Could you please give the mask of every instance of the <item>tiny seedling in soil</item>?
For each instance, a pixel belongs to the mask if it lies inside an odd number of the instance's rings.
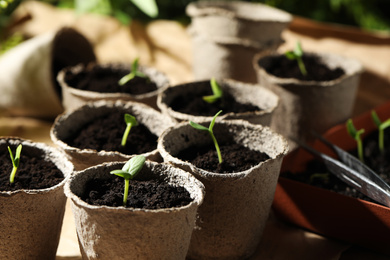
[[[14,157],[11,149],[8,145],[8,150],[10,155],[13,167],[12,171],[10,175],[10,182],[11,184],[14,183],[14,179],[18,168],[19,167],[20,159],[21,154],[22,146],[20,143],[17,148],[15,153],[15,157]]]
[[[297,41],[295,48],[291,51],[287,51],[285,54],[286,57],[291,60],[296,60],[298,64],[298,66],[302,75],[306,76],[307,74],[306,68],[302,59],[303,55],[303,51],[301,46],[300,41]]]
[[[353,138],[354,138],[357,143],[357,145],[358,157],[361,162],[364,162],[363,153],[363,146],[361,138],[361,133],[362,135],[365,131],[364,129],[356,130],[356,129],[353,123],[352,119],[349,119],[346,124],[347,131],[349,135]]]
[[[384,151],[384,130],[388,127],[390,126],[390,118],[383,122],[380,120],[377,114],[374,110],[372,110],[371,115],[374,122],[378,129],[378,144],[380,152],[383,153]]]
[[[214,103],[218,100],[222,98],[223,92],[221,88],[217,82],[213,77],[210,81],[211,88],[213,93],[213,95],[205,96],[202,97],[204,101],[208,102],[209,103]]]
[[[113,170],[109,174],[114,174],[120,177],[124,178],[125,182],[124,189],[123,206],[126,207],[129,189],[129,182],[139,173],[143,166],[146,159],[145,157],[141,155],[137,155],[130,159],[122,168],[123,169]]]
[[[124,116],[124,120],[126,124],[126,128],[122,138],[121,144],[122,146],[126,146],[126,141],[127,143],[128,136],[132,127],[138,125],[138,122],[137,122],[135,117],[131,115],[126,113]]]
[[[200,130],[207,131],[210,135],[212,139],[216,149],[218,157],[219,163],[222,163],[222,157],[218,143],[214,135],[213,130],[213,129],[215,122],[216,119],[219,114],[223,112],[222,111],[221,109],[213,118],[208,128],[205,127],[201,125],[191,121],[189,121],[189,124],[194,128]]]
[[[138,58],[137,58],[133,61],[132,66],[130,73],[124,76],[119,80],[118,84],[122,86],[123,85],[124,85],[135,77],[137,76],[140,77],[148,79],[148,77],[143,73],[138,70]]]

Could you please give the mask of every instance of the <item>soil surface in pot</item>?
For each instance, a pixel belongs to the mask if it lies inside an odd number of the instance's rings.
[[[49,188],[58,184],[65,178],[62,173],[55,165],[55,164],[43,158],[32,156],[27,151],[22,149],[20,163],[14,179],[14,183],[10,184],[9,179],[13,168],[9,153],[6,151],[0,155],[0,191],[13,191],[23,189],[29,190]],[[13,153],[15,154],[16,146],[10,146]]]
[[[136,154],[140,154],[153,151],[157,148],[157,136],[150,132],[146,126],[140,123],[136,126],[132,127],[125,146],[123,147],[121,144],[122,139],[126,126],[124,119],[124,113],[118,111],[110,113],[102,117],[96,119],[88,123],[77,132],[65,140],[63,141],[70,146],[82,149],[94,149],[98,151],[104,150],[107,151],[117,151],[127,155]]]
[[[185,188],[172,186],[167,183],[156,180],[141,181],[137,180],[130,180],[128,200],[126,207],[149,209],[158,209],[184,206],[190,203],[192,200],[189,193]],[[123,206],[124,179],[116,176],[112,176],[115,177],[105,180],[97,179],[91,180],[86,184],[84,193],[80,198],[91,205],[103,205],[115,207]]]
[[[65,74],[65,82],[70,86],[77,89],[97,92],[104,93],[127,93],[133,95],[138,95],[148,93],[157,90],[157,85],[149,79],[137,76],[122,86],[118,84],[118,81],[124,76],[131,71],[124,69],[113,68],[107,67],[95,66],[89,70],[84,70],[79,73],[75,74],[69,71]]]
[[[222,114],[231,113],[240,113],[258,111],[262,111],[259,107],[249,104],[245,104],[237,102],[233,96],[225,90],[221,99],[213,103],[209,103],[203,100],[202,96],[207,96],[213,94],[208,82],[207,81],[208,88],[204,88],[204,90],[199,93],[187,93],[184,95],[180,95],[173,99],[169,106],[175,111],[196,116],[214,116],[218,111],[223,110]],[[201,85],[199,88],[203,88]]]
[[[281,176],[302,182],[322,188],[334,191],[338,193],[352,197],[361,199],[372,202],[378,203],[369,198],[355,189],[350,187],[328,171],[323,163],[319,161],[313,160],[308,163],[307,167],[307,171],[300,173],[295,173],[287,172],[281,173]],[[390,185],[390,146],[385,144],[390,144],[390,129],[386,129],[384,136],[385,148],[383,153],[379,151],[378,140],[378,131],[374,131],[363,138],[364,160],[368,167],[375,171],[386,182]],[[350,153],[357,157],[357,150],[350,151]]]
[[[285,55],[279,55],[281,56],[276,56],[271,59],[268,59],[259,61],[259,65],[265,69],[268,73],[280,78],[293,78],[301,80],[310,81],[330,81],[338,78],[345,74],[344,70],[338,67],[334,69],[329,68],[329,67],[322,63],[319,57],[315,55],[303,55],[303,62],[307,71],[307,75],[303,75],[300,71],[296,60],[292,60],[288,59]]]
[[[228,173],[239,172],[247,170],[270,158],[267,154],[253,150],[236,143],[223,143],[219,144],[223,161],[221,164],[219,163],[217,153],[214,145],[190,147],[184,150],[180,151],[177,157],[183,160],[191,163],[197,167],[211,172],[220,173]]]

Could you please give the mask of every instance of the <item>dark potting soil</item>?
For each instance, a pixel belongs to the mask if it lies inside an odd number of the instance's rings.
[[[231,94],[225,91],[221,99],[213,103],[208,103],[202,99],[203,96],[212,95],[212,90],[209,88],[199,93],[187,93],[184,95],[180,95],[175,98],[170,105],[173,110],[186,114],[198,116],[214,116],[218,111],[223,110],[222,114],[231,113],[239,113],[248,112],[258,111],[262,110],[258,107],[250,104],[245,104],[237,102]],[[208,86],[210,84],[207,82]]]
[[[307,71],[307,75],[304,76],[300,71],[296,60],[291,60],[283,55],[279,55],[281,56],[276,56],[271,59],[264,60],[258,64],[263,67],[268,73],[276,76],[280,78],[293,78],[301,80],[310,81],[328,81],[336,79],[340,77],[345,74],[344,70],[340,68],[331,69],[321,62],[318,56],[312,55],[303,55],[303,62]]]
[[[156,209],[176,207],[184,206],[190,203],[192,200],[187,190],[182,187],[175,187],[163,182],[160,182],[156,180],[142,181],[134,180],[130,180],[128,199],[126,207],[140,208],[145,209]],[[81,197],[81,199],[92,205],[103,205],[115,207],[123,206],[124,181],[122,177],[112,176],[115,177],[105,180],[97,180],[97,179],[89,181],[86,185],[84,194]]]
[[[297,174],[289,172],[281,173],[281,176],[292,179],[326,189],[334,191],[338,193],[352,197],[361,199],[372,202],[375,202],[355,189],[350,187],[332,174],[328,172],[324,164],[320,161],[312,160],[307,167],[308,171]],[[364,157],[364,161],[366,165],[376,172],[384,181],[390,184],[390,145],[390,129],[386,129],[384,136],[385,148],[383,153],[379,151],[378,142],[378,131],[373,132],[364,137],[363,141]],[[349,151],[349,152],[357,157],[357,150]],[[321,178],[322,175],[325,178]]]
[[[233,143],[223,143],[219,144],[223,161],[220,165],[219,163],[217,153],[214,145],[190,147],[180,152],[176,157],[191,163],[197,167],[211,172],[220,173],[231,173],[244,171],[270,158],[267,154],[258,151],[252,150],[239,144]]]
[[[56,185],[64,179],[62,172],[51,162],[38,157],[30,156],[22,147],[22,151],[19,166],[15,176],[14,183],[10,185],[9,179],[12,169],[12,164],[8,150],[4,150],[4,153],[0,154],[0,191],[13,191],[23,189],[33,190],[36,189],[45,189]],[[10,146],[13,152],[16,150],[16,146]]]
[[[63,141],[72,147],[76,147],[82,149],[94,149],[98,151],[104,150],[107,151],[117,151],[127,155],[136,154],[140,154],[152,151],[157,148],[157,136],[150,132],[146,126],[142,124],[132,127],[125,146],[123,147],[121,144],[122,139],[126,126],[124,119],[124,113],[118,111],[110,113],[102,117],[96,119],[86,125],[72,136]]]
[[[103,93],[126,93],[136,95],[147,93],[157,90],[157,85],[149,79],[144,78],[136,76],[131,80],[122,86],[118,84],[118,81],[124,76],[130,72],[130,70],[98,66],[94,66],[91,70],[85,71],[85,70],[77,74],[73,74],[72,72],[68,71],[65,76],[65,81],[68,85],[81,90],[85,90]]]

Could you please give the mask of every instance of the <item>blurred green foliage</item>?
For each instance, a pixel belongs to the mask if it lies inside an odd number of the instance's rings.
[[[369,30],[375,30],[390,31],[390,0],[287,0],[245,0],[249,2],[260,2],[286,11],[293,14],[319,21],[349,25],[358,27]],[[185,24],[189,23],[190,19],[185,15],[185,7],[191,2],[196,0],[93,0],[41,0],[56,6],[64,8],[74,8],[78,13],[86,12],[90,12],[113,16],[117,18],[125,24],[130,23],[132,19],[136,19],[140,21],[147,22],[156,19],[162,19],[175,20]],[[0,27],[4,27],[10,14],[22,0],[0,0],[0,1],[8,4],[5,8],[0,7]]]

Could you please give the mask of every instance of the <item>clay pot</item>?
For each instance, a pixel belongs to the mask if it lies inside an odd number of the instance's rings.
[[[265,55],[261,53],[254,58],[254,67],[257,72],[257,75],[259,84],[269,89],[277,94],[280,98],[280,104],[276,110],[270,127],[284,136],[306,141],[312,141],[311,129],[321,134],[331,127],[348,119],[351,115],[359,82],[360,75],[363,69],[361,63],[356,60],[333,54],[304,53],[308,55],[318,56],[321,62],[332,69],[339,67],[343,69],[345,74],[337,79],[329,81],[307,81],[290,78],[279,78],[267,72],[266,69],[271,60],[285,54],[273,54]],[[290,149],[297,147],[293,141],[289,140]]]
[[[281,177],[277,186],[273,207],[275,214],[280,218],[303,228],[322,235],[362,246],[390,255],[390,249],[388,246],[388,238],[390,234],[390,209],[385,206],[339,194],[331,191]],[[308,162],[314,158],[304,150],[298,149],[285,157],[282,168],[282,172],[287,171],[298,173],[304,171]],[[356,148],[356,141],[348,135],[345,124],[341,124],[332,128],[323,135],[333,143],[347,151]],[[365,128],[365,133],[362,138],[377,129],[372,120],[370,110],[360,116],[353,119],[354,124],[358,129]],[[390,103],[387,103],[375,109],[379,117],[383,119],[390,117]],[[332,154],[331,150],[320,142],[315,142],[313,147],[322,152],[328,154]]]
[[[82,64],[72,67],[65,68],[59,72],[57,79],[62,89],[63,97],[62,103],[66,111],[78,108],[79,107],[90,101],[105,100],[114,100],[135,101],[144,103],[156,109],[157,109],[156,101],[157,95],[163,91],[169,85],[169,81],[165,74],[162,73],[151,67],[139,66],[139,70],[148,76],[157,86],[157,90],[139,95],[132,95],[128,93],[104,93],[78,89],[68,84],[65,77],[68,74],[76,75],[86,71],[91,71],[96,65],[103,69],[118,70],[126,70],[130,72],[131,68],[130,64],[109,63],[111,64],[90,64],[86,66]]]
[[[113,178],[109,171],[120,168],[125,164],[120,162],[106,163],[88,168],[72,176],[65,186],[65,194],[70,199],[81,251],[83,259],[185,259],[190,241],[191,235],[195,225],[196,214],[198,207],[203,202],[204,192],[204,186],[192,176],[184,171],[165,164],[159,164],[154,162],[146,161],[143,168],[136,178],[145,180],[154,179],[164,180],[172,185],[184,187],[190,194],[193,201],[186,206],[153,210],[134,208],[95,206],[88,204],[80,199],[87,181],[91,179],[102,179]]]
[[[66,198],[63,191],[63,186],[66,180],[73,170],[72,164],[67,160],[63,156],[59,151],[42,143],[36,143],[26,140],[10,137],[0,138],[0,150],[8,153],[7,148],[8,145],[23,145],[22,153],[28,153],[33,156],[41,157],[42,156],[47,160],[53,162],[63,174],[65,178],[61,183],[49,188],[32,190],[0,191],[0,255],[0,259],[55,259],[59,240],[65,208]]]
[[[55,79],[59,70],[67,66],[72,66],[81,63],[87,63],[96,60],[91,44],[82,35],[72,28],[63,28],[60,30],[48,33],[37,36],[18,45],[1,56],[0,63],[1,72],[0,77],[0,109],[4,110],[13,115],[22,116],[31,116],[43,118],[54,118],[63,111],[61,103],[61,91]]]
[[[258,111],[254,111],[241,113],[227,113],[220,116],[218,118],[229,119],[242,119],[255,124],[269,125],[270,124],[273,113],[278,105],[279,99],[274,93],[258,85],[257,85],[230,80],[217,80],[217,82],[224,92],[231,94],[235,97],[235,100],[241,103],[253,105],[258,107]],[[172,109],[171,105],[175,98],[179,96],[190,96],[199,97],[203,91],[210,88],[210,80],[206,81],[200,81],[177,85],[168,88],[159,95],[157,100],[157,104],[162,113],[166,114],[178,121],[188,121],[190,120],[195,122],[207,120],[211,120],[214,115],[206,116],[196,116],[179,112]]]
[[[200,80],[213,77],[222,78],[230,78],[246,82],[256,83],[256,74],[251,64],[254,56],[258,51],[272,50],[276,50],[282,42],[280,34],[292,20],[292,16],[286,12],[258,3],[251,3],[239,1],[201,1],[192,3],[187,6],[186,12],[192,19],[191,27],[189,31],[193,40],[193,68],[195,79]]]
[[[166,116],[146,105],[141,103],[133,102],[116,101],[116,102],[102,100],[88,103],[75,110],[69,111],[62,114],[57,117],[51,129],[50,135],[52,140],[60,149],[64,151],[68,158],[73,163],[76,170],[81,170],[94,165],[109,161],[126,161],[132,156],[114,151],[99,151],[92,149],[82,149],[68,145],[64,140],[71,136],[86,124],[101,116],[105,115],[114,111],[116,112],[120,111],[124,113],[128,113],[136,117],[138,123],[144,125],[154,134],[158,136],[167,128],[175,124],[170,117]],[[161,161],[161,157],[157,149],[143,154],[148,160]]]
[[[200,228],[193,231],[188,257],[192,259],[244,259],[253,254],[259,243],[271,206],[282,160],[288,149],[286,140],[266,127],[251,124],[242,120],[217,121],[214,126],[214,133],[219,143],[228,140],[232,140],[251,149],[265,152],[270,158],[247,170],[240,172],[220,174],[206,171],[176,157],[179,152],[189,147],[205,144],[212,142],[207,132],[194,130],[188,123],[181,123],[166,130],[159,138],[158,148],[165,162],[168,162],[191,173],[205,185],[206,193],[204,202],[199,209],[199,220],[197,224]],[[204,121],[200,124],[209,125],[210,121]]]

